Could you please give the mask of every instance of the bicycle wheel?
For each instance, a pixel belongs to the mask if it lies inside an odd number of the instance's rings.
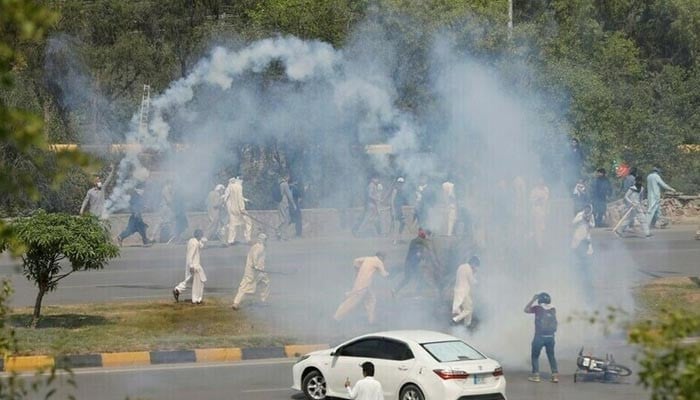
[[[633,373],[632,372],[629,368],[621,365],[616,364],[612,364],[607,367],[607,369],[606,373],[613,374],[624,377],[629,376]]]

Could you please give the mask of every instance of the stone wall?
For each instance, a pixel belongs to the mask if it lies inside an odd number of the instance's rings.
[[[349,235],[353,225],[360,217],[363,211],[360,207],[351,209],[302,209],[303,237],[317,237]],[[674,196],[662,198],[662,206],[664,215],[670,216],[673,224],[692,223],[700,223],[700,196]],[[275,228],[279,222],[277,210],[250,210],[250,214],[254,219],[254,235],[262,231],[272,237],[275,233]],[[552,216],[554,221],[564,221],[571,218],[571,205],[569,200],[562,201],[552,200]],[[189,228],[183,237],[188,238],[196,228],[206,229],[208,222],[206,212],[193,212],[188,214]],[[125,227],[129,219],[129,214],[114,214],[110,219],[112,236],[116,237]],[[608,204],[608,216],[612,226],[616,224],[625,209],[621,199]],[[144,220],[149,226],[148,234],[152,235],[152,231],[157,223],[158,215],[154,213],[144,214]],[[383,227],[388,227],[390,222],[390,213],[388,209],[384,209],[380,212]],[[413,220],[413,207],[404,207],[403,211],[407,222]],[[140,237],[136,234],[125,240],[125,244],[140,244]],[[294,235],[294,227],[290,226],[287,231],[287,235]],[[365,230],[371,230],[372,226],[366,226]]]
[[[662,214],[670,218],[673,224],[689,224],[700,223],[700,195],[689,196],[687,195],[668,195],[661,200]],[[608,204],[608,216],[611,222],[611,226],[617,223],[622,215],[626,210],[622,200],[618,200]]]
[[[354,223],[359,219],[362,213],[361,207],[351,209],[302,209],[303,237],[316,237],[346,235],[350,232]],[[252,210],[248,212],[253,219],[254,235],[262,231],[272,237],[275,233],[275,228],[279,223],[278,211],[274,210]],[[198,228],[205,230],[208,224],[207,214],[203,212],[188,213],[188,219],[189,227],[183,238],[191,237],[192,232]],[[127,225],[129,214],[113,214],[110,219],[112,237],[116,237]],[[149,226],[148,233],[150,237],[153,231],[158,222],[158,214],[154,213],[143,214],[145,223]],[[380,213],[384,227],[389,227],[390,213],[388,209],[384,209]],[[135,234],[124,240],[124,244],[137,244],[141,243],[139,234]],[[404,207],[404,213],[408,221],[412,220],[412,207]],[[287,230],[287,235],[294,235],[294,226],[290,225]],[[372,229],[368,225],[365,229]]]

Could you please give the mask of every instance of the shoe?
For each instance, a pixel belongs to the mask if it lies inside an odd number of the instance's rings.
[[[558,373],[553,373],[551,377],[551,382],[554,383],[558,383],[559,381],[558,377]]]
[[[178,290],[177,289],[173,289],[172,293],[174,298],[177,304],[178,301],[179,303],[179,294],[180,294]]]
[[[539,374],[533,374],[528,377],[528,381],[535,382],[541,382]]]
[[[614,230],[613,232],[618,238],[622,238],[622,233],[617,230]]]
[[[231,308],[233,311],[237,311],[239,310],[239,306],[234,304],[234,305],[231,306]]]

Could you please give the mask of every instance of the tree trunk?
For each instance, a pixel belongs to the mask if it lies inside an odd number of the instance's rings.
[[[32,328],[36,328],[40,317],[41,307],[42,301],[44,296],[46,292],[46,289],[44,289],[40,288],[36,298],[31,326]]]

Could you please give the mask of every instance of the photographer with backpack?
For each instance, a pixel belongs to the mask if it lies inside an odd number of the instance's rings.
[[[554,352],[555,342],[555,334],[557,327],[556,309],[551,304],[551,298],[549,294],[543,292],[535,295],[533,297],[524,308],[525,313],[535,314],[535,333],[531,347],[531,353],[532,373],[528,380],[534,382],[540,382],[539,369],[539,357],[543,346],[545,349],[551,371],[551,382],[558,383],[558,370]],[[537,305],[533,304],[537,301]]]

